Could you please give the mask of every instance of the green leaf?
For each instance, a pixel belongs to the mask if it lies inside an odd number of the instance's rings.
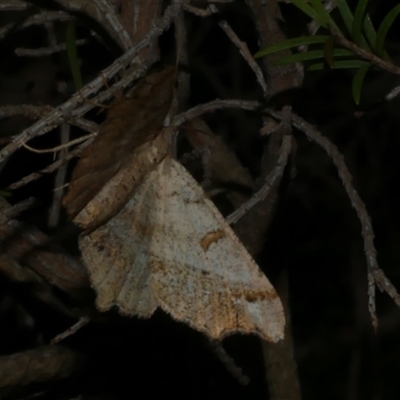
[[[363,23],[363,27],[365,32],[365,34],[371,47],[373,47],[375,46],[376,38],[376,32],[369,15],[367,13]]]
[[[383,48],[386,37],[387,34],[394,21],[400,12],[400,4],[398,4],[387,14],[379,26],[376,38],[375,49],[378,55],[383,56],[384,54],[384,50]]]
[[[334,55],[333,55],[335,39],[334,37],[330,37],[325,41],[323,50],[324,54],[324,57],[327,63],[330,68],[333,68],[334,62]]]
[[[339,33],[341,31],[340,30],[333,19],[332,18],[329,12],[327,12],[324,6],[321,1],[322,0],[310,0],[311,3],[317,15],[314,19],[322,26],[326,28],[330,26],[334,27]]]
[[[360,68],[358,70],[354,76],[352,83],[352,90],[353,98],[356,104],[358,105],[360,101],[361,93],[362,88],[365,76],[367,72],[370,68],[372,65],[372,63],[368,63]]]
[[[354,14],[354,18],[352,26],[352,30],[351,33],[355,43],[358,45],[362,45],[362,28],[366,9],[369,0],[359,0]]]
[[[307,15],[312,19],[316,19],[317,18],[317,14],[313,7],[311,6],[303,0],[291,0],[291,2],[303,12]]]
[[[347,0],[336,0],[336,4],[338,8],[345,25],[349,33],[351,34],[352,30],[353,20],[353,15],[348,5]]]
[[[325,57],[323,49],[315,50],[304,52],[293,54],[289,56],[284,57],[276,62],[275,65],[281,65],[292,64],[297,62],[301,62],[313,60],[321,59]],[[340,57],[344,57],[344,56],[348,57],[353,56],[352,52],[346,49],[334,49],[333,54],[333,58]]]
[[[348,5],[348,0],[335,0],[337,6],[346,27],[350,35],[353,35],[353,28],[354,18],[352,13]],[[360,45],[364,48],[370,50],[370,47],[367,42],[363,35],[360,39]],[[371,29],[369,29],[369,35],[373,34],[372,32],[371,34]],[[372,24],[368,27],[373,29],[373,28]]]
[[[376,31],[374,27],[370,18],[369,14],[366,14],[363,25],[366,37],[367,37],[370,48],[373,48],[377,54],[377,52],[375,47],[376,45],[376,38],[377,36]],[[385,50],[384,49],[381,55],[381,57],[385,60],[389,62],[390,58]]]
[[[75,29],[73,20],[67,24],[66,43],[67,51],[69,63],[72,75],[76,90],[82,89],[83,85],[82,77],[80,72],[79,63],[76,46]]]
[[[282,58],[275,62],[275,65],[281,65],[292,64],[297,62],[301,62],[318,59],[323,58],[323,51],[321,50],[313,50],[311,51],[304,52],[293,54],[292,55]]]
[[[334,65],[332,69],[345,69],[356,68],[360,68],[369,63],[361,60],[354,59],[354,60],[335,61]],[[314,64],[313,64],[307,68],[308,71],[312,71],[323,70],[326,66],[326,64],[322,63],[316,63]]]
[[[277,44],[268,47],[257,52],[253,57],[258,58],[274,53],[294,47],[313,44],[318,43],[324,43],[330,36],[321,36],[317,35],[315,36],[308,36],[300,37],[292,39],[285,40]]]

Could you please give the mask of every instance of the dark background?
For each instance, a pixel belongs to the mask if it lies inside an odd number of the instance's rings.
[[[400,396],[399,374],[400,366],[400,312],[388,296],[377,293],[377,306],[380,325],[376,335],[373,331],[367,309],[366,265],[359,222],[332,163],[323,150],[308,141],[301,133],[295,132],[297,147],[292,161],[295,175],[284,180],[278,205],[264,250],[257,260],[264,272],[287,267],[296,361],[304,399],[394,399]],[[90,324],[64,341],[63,345],[83,353],[87,358],[86,368],[66,379],[15,388],[2,394],[6,398],[29,398],[35,393],[39,399],[108,398],[171,396],[175,398],[200,399],[206,398],[257,399],[267,398],[259,339],[252,337],[234,336],[223,341],[224,347],[252,382],[244,387],[224,367],[201,334],[173,321],[160,311],[149,320],[125,319],[113,313]],[[399,100],[381,102],[384,96],[400,82],[398,78],[379,70],[368,73],[363,89],[360,106],[356,108],[351,95],[352,70],[306,72],[303,87],[289,95],[295,112],[316,126],[339,147],[354,178],[354,184],[366,205],[373,222],[379,264],[395,286],[399,287],[400,236],[399,223]],[[191,106],[218,98],[262,99],[252,72],[217,24],[217,18],[203,19],[187,14],[189,65],[185,66],[191,75]],[[74,92],[65,53],[37,58],[17,57],[13,50],[17,47],[35,48],[47,45],[45,30],[41,26],[22,30],[15,30],[0,42],[0,104],[47,104],[55,106],[66,100]],[[13,283],[0,274],[0,354],[7,355],[43,345],[75,322],[32,298],[28,288]],[[256,178],[259,174],[262,142],[258,133],[262,115],[235,110],[217,112],[203,117]],[[52,235],[58,232],[46,229],[47,210],[52,198],[53,176],[48,175],[12,193],[9,202],[15,203],[33,195],[40,201],[38,206],[22,215],[21,219],[38,226]],[[52,155],[36,155],[22,148],[12,156],[0,172],[0,189],[26,175],[51,163]],[[90,37],[88,44],[78,48],[83,78],[86,84],[114,60],[116,50]],[[247,43],[252,53],[258,51],[257,36],[248,7],[241,1],[219,7],[239,37]],[[307,19],[291,5],[282,4],[283,26],[289,38],[304,33]],[[3,139],[16,134],[31,123],[25,118],[15,117],[0,121],[0,134]],[[369,12],[376,27],[395,2],[371,1]],[[389,33],[386,47],[394,63],[398,62],[399,29],[397,20]],[[58,137],[55,131],[30,142],[33,147],[49,148],[57,144]],[[171,29],[161,37],[160,44],[164,59],[171,60],[173,35]],[[0,12],[0,25],[22,21],[28,12]],[[77,20],[77,37],[88,37],[89,28]],[[66,27],[58,22],[57,33],[61,39]],[[100,122],[104,117],[93,113],[88,116]],[[65,227],[66,219],[64,215],[59,226]]]

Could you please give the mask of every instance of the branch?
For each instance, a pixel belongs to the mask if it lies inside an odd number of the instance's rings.
[[[382,292],[387,292],[392,298],[398,307],[400,307],[400,296],[396,289],[384,273],[379,267],[376,256],[376,250],[373,242],[374,236],[371,219],[362,200],[358,194],[352,183],[352,177],[345,163],[343,155],[339,151],[336,146],[325,137],[315,128],[300,117],[293,115],[293,126],[305,133],[308,138],[316,143],[323,148],[336,166],[340,178],[352,205],[355,209],[362,228],[361,233],[364,243],[364,248],[368,269],[368,284],[369,310],[374,328],[377,329],[378,325],[378,320],[376,315],[375,296],[375,283]],[[273,110],[268,110],[268,113],[276,118],[281,119],[281,113]]]

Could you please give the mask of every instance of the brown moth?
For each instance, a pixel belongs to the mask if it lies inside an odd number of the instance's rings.
[[[132,160],[132,156],[137,153],[136,149],[152,139],[161,132],[162,125],[171,105],[175,79],[175,67],[167,66],[160,70],[157,70],[142,79],[135,89],[131,97],[122,98],[112,105],[95,141],[84,150],[73,172],[68,192],[63,200],[63,205],[71,218],[75,217],[104,187],[115,175],[124,175],[120,173]],[[118,211],[126,202],[130,194],[135,187],[132,181],[128,192],[126,186],[123,181],[119,187],[114,187],[115,193],[109,194],[116,199],[111,207],[100,211],[96,221],[92,220],[90,226],[86,227],[88,230],[100,225]],[[136,174],[136,182],[140,181],[139,170]]]
[[[183,322],[217,340],[234,333],[254,333],[266,340],[275,342],[283,338],[285,321],[281,302],[273,287],[243,246],[223,217],[200,186],[180,163],[168,156],[146,176],[122,210],[104,224],[89,234],[80,238],[79,243],[83,258],[90,271],[92,284],[97,293],[97,307],[101,312],[117,306],[121,314],[149,318],[158,306],[178,320]]]
[[[113,170],[112,177],[81,209],[77,208],[73,221],[86,231],[78,240],[83,259],[90,273],[92,286],[97,294],[96,305],[101,312],[116,306],[123,315],[147,318],[159,307],[176,319],[217,340],[234,333],[254,333],[266,340],[275,342],[283,338],[285,321],[281,302],[276,292],[213,203],[186,169],[168,154],[171,133],[165,127],[155,138],[141,143]],[[118,210],[109,217],[108,211],[114,207],[118,203]]]

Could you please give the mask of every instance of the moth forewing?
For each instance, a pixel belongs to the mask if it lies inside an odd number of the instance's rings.
[[[275,290],[248,253],[225,220],[195,180],[177,161],[167,156],[146,177],[120,212],[102,226],[81,239],[80,245],[83,257],[91,273],[92,284],[97,293],[97,304],[102,311],[116,305],[123,314],[149,317],[156,307],[160,307],[174,318],[185,323],[215,339],[219,339],[236,332],[257,334],[267,340],[275,342],[283,337],[284,325],[283,308]]]

